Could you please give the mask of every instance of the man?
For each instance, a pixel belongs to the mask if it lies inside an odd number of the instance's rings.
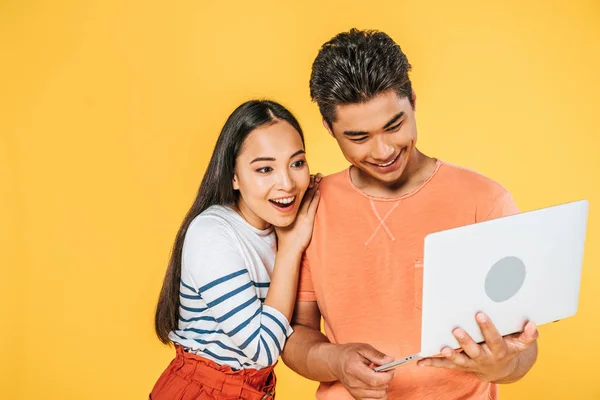
[[[293,325],[295,332],[288,341],[282,358],[288,366],[305,377],[322,382],[316,394],[318,399],[497,399],[497,384],[517,381],[529,371],[537,356],[537,328],[528,322],[523,333],[502,338],[486,315],[476,316],[487,343],[475,344],[460,328],[453,331],[464,351],[443,350],[442,356],[404,365],[386,373],[376,373],[371,368],[420,351],[423,240],[428,233],[491,219],[518,212],[511,195],[499,184],[479,174],[424,155],[416,148],[417,134],[415,115],[416,96],[408,75],[410,64],[398,45],[386,33],[352,30],[336,36],[322,47],[313,65],[310,83],[311,97],[319,106],[324,126],[335,139],[351,167],[325,178],[320,183],[321,198],[311,243],[304,256]],[[326,336],[320,333],[320,317],[324,319]]]

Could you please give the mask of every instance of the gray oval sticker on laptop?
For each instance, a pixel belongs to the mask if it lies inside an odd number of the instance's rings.
[[[502,302],[507,300],[514,296],[520,289],[525,281],[526,273],[526,267],[522,260],[513,256],[509,256],[501,259],[492,266],[487,275],[485,283],[485,291],[489,298],[495,302]]]

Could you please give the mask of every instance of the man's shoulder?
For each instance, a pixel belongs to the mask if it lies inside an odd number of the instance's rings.
[[[477,194],[494,197],[499,196],[507,192],[507,190],[501,183],[475,170],[466,167],[460,166],[446,162],[442,162],[440,178],[456,191],[464,191],[473,194]]]
[[[349,174],[349,167],[342,170],[323,177],[319,185],[319,189],[322,194],[325,195],[329,194],[330,196],[343,191],[351,190],[351,187],[348,174]]]

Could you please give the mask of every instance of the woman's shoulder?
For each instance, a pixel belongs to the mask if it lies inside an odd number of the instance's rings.
[[[193,219],[188,228],[187,235],[201,236],[207,239],[217,239],[223,236],[230,237],[234,232],[233,221],[231,213],[236,213],[232,209],[226,206],[215,205],[208,208]]]

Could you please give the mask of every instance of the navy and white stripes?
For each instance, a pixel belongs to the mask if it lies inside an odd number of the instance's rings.
[[[184,243],[180,289],[180,316],[178,329],[170,334],[171,339],[188,350],[210,359],[221,365],[230,365],[233,369],[252,368],[264,368],[276,362],[292,329],[286,319],[279,311],[262,303],[266,297],[275,260],[275,235],[272,229],[264,230],[255,229],[229,207],[213,206],[196,218],[188,229]]]

